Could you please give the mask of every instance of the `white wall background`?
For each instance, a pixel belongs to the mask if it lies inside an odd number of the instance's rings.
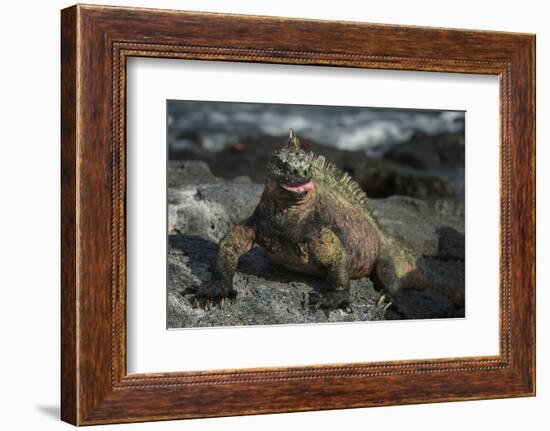
[[[66,1],[46,1],[4,2],[0,16],[2,59],[0,70],[0,203],[0,309],[2,348],[0,355],[0,428],[9,430],[26,429],[54,430],[71,428],[57,419],[59,407],[59,251],[59,9],[72,4]],[[543,167],[550,162],[550,151],[547,146],[550,130],[546,119],[550,117],[550,31],[545,2],[533,0],[513,1],[405,1],[361,2],[354,0],[340,0],[336,2],[315,2],[311,0],[192,0],[170,1],[136,0],[112,2],[105,0],[100,3],[136,6],[388,23],[527,32],[537,33],[538,235],[538,320],[538,397],[531,398],[302,413],[99,427],[95,429],[193,430],[258,429],[352,429],[461,430],[485,427],[502,430],[545,429],[550,421],[550,349],[549,334],[550,320],[544,310],[550,305],[550,297],[544,289],[550,281],[550,272],[543,266],[550,258],[550,230],[544,222],[550,217],[550,195],[544,187],[550,185],[550,170]]]

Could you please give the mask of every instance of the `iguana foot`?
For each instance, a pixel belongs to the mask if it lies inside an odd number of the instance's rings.
[[[305,295],[303,302],[304,309],[308,309],[311,311],[315,312],[319,309],[323,310],[327,317],[331,311],[340,309],[347,313],[351,313],[352,311],[350,304],[350,297],[349,290],[336,290],[326,291],[322,293],[313,290]]]
[[[214,278],[200,288],[199,288],[194,298],[194,305],[202,308],[209,309],[216,306],[223,308],[228,303],[236,299],[237,291],[233,288],[232,283]]]
[[[386,295],[385,294],[381,294],[377,301],[376,306],[382,309],[383,314],[385,315],[387,311],[393,304],[393,302],[389,301]]]
[[[347,313],[352,312],[350,305],[350,294],[349,290],[336,290],[334,291],[329,291],[325,292],[325,299],[324,304],[327,309],[332,310],[341,309]]]

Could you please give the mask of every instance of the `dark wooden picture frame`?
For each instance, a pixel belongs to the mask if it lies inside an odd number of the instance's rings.
[[[62,11],[61,43],[62,201],[62,235],[61,416],[64,421],[77,425],[298,411],[525,396],[535,395],[535,35],[263,17],[78,5]],[[126,60],[132,56],[332,66],[402,70],[454,72],[498,75],[500,79],[500,153],[501,157],[500,232],[500,354],[495,356],[236,370],[143,374],[126,374],[125,169],[125,136]]]

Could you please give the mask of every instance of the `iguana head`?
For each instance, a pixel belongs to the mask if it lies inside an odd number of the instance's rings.
[[[299,140],[294,134],[291,128],[287,145],[274,151],[268,163],[267,170],[267,185],[273,188],[278,188],[290,195],[302,197],[314,190],[315,187],[312,181],[311,170],[312,154],[301,149]]]

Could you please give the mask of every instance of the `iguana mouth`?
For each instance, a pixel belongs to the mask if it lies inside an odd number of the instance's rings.
[[[281,187],[288,191],[295,193],[302,193],[310,191],[314,189],[314,186],[312,181],[307,181],[309,182],[295,184],[297,183],[286,183],[280,182]]]

